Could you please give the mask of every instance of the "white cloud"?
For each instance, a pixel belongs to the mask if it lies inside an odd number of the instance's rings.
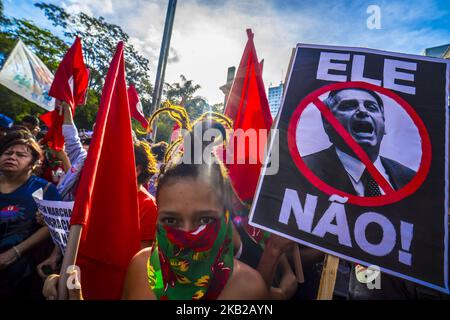
[[[67,0],[67,4],[64,0],[61,5],[67,12],[72,13],[84,12],[85,13],[92,16],[97,16],[114,14],[113,5],[112,0],[101,0],[97,1],[85,0]]]

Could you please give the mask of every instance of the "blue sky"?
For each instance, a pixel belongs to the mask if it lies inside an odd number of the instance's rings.
[[[170,82],[179,81],[179,75],[183,74],[203,87],[198,93],[204,96],[212,103],[221,102],[224,96],[218,89],[226,80],[227,66],[238,65],[246,40],[245,29],[251,27],[255,35],[255,43],[259,58],[265,58],[264,79],[266,86],[278,84],[285,74],[291,50],[297,43],[308,43],[364,47],[414,54],[421,54],[425,48],[450,43],[450,0],[406,1],[359,1],[283,0],[179,0],[173,30],[171,59],[166,71],[166,81]],[[101,15],[110,22],[120,25],[132,37],[133,43],[151,62],[151,77],[155,77],[157,60],[167,4],[168,0],[65,0],[63,1],[47,1],[64,7],[71,12],[83,11],[96,16]],[[45,27],[51,28],[41,11],[33,6],[34,1],[18,0],[3,0],[7,16],[26,17]],[[370,15],[366,11],[369,5],[378,5],[381,16],[381,29],[369,29],[366,22]]]

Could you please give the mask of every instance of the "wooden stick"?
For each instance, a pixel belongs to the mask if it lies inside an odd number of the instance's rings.
[[[68,300],[68,289],[67,285],[68,273],[67,271],[71,272],[74,269],[70,268],[68,271],[68,266],[74,266],[76,261],[78,250],[80,240],[83,226],[81,225],[72,225],[70,228],[67,246],[65,252],[60,272],[60,278],[58,282],[58,300]],[[79,274],[79,279],[81,279],[81,274]]]
[[[304,283],[304,276],[301,259],[299,248],[298,244],[297,246],[296,244],[293,249],[293,258],[295,270],[295,273],[297,280],[298,283]]]
[[[321,277],[318,294],[317,299],[320,300],[332,300],[335,285],[339,262],[339,258],[338,258],[329,254],[325,255],[324,264]]]

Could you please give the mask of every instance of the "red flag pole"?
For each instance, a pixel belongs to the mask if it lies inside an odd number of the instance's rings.
[[[121,295],[123,280],[129,262],[135,253],[139,251],[139,226],[137,192],[130,114],[126,85],[123,53],[124,51],[123,42],[119,42],[113,58],[104,85],[93,139],[80,179],[78,190],[71,217],[71,228],[58,286],[60,290],[59,299],[67,298],[67,289],[71,289],[70,284],[77,288],[66,273],[76,262],[81,268],[80,279],[87,299],[119,299]],[[116,184],[112,183],[109,173],[115,172]],[[110,159],[113,149],[123,152]],[[117,131],[125,130],[120,139],[116,139]]]
[[[73,269],[75,265],[76,260],[83,227],[82,225],[72,225],[70,228],[69,237],[60,272],[60,276],[58,284],[58,300],[67,300],[68,296],[68,275]],[[81,277],[81,273],[77,276]]]
[[[298,244],[297,246],[296,244],[293,249],[293,259],[294,263],[295,273],[297,280],[298,283],[304,283],[304,275],[303,270],[300,253]]]

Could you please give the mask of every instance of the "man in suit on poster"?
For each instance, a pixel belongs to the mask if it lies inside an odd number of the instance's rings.
[[[372,91],[358,88],[350,88],[332,91],[324,102],[334,116],[364,151],[377,169],[394,190],[399,190],[413,178],[416,172],[396,161],[379,155],[380,146],[385,133],[385,119],[383,102],[379,95]],[[324,150],[303,157],[303,161],[316,176],[326,183],[337,189],[349,194],[368,197],[381,195],[385,193],[378,185],[366,169],[364,165],[329,123],[322,117],[323,126],[328,136],[332,146]]]
[[[416,172],[394,160],[379,155],[381,142],[385,134],[385,122],[384,105],[380,96],[373,91],[357,88],[351,88],[331,91],[324,102],[334,116],[364,151],[377,169],[395,191],[404,187],[414,176]],[[337,189],[352,195],[371,197],[382,196],[384,192],[366,169],[364,165],[329,123],[322,117],[324,129],[332,145],[327,149],[303,157],[303,160],[312,172],[323,181]],[[344,269],[349,267],[352,269],[350,275],[338,274],[342,284],[348,283],[349,292],[347,296],[351,299],[386,299],[391,298],[400,299],[416,297],[418,288],[423,288],[408,281],[385,274],[381,274],[381,290],[369,290],[366,282],[356,275],[360,273],[369,272],[363,266],[352,264],[346,268],[342,261]]]

